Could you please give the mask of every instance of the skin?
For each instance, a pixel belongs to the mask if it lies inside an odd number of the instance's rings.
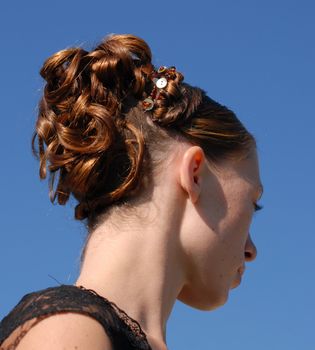
[[[155,184],[149,201],[138,204],[128,216],[121,215],[120,208],[112,210],[106,220],[97,227],[90,238],[80,274],[75,284],[90,288],[115,303],[130,316],[139,322],[153,349],[166,349],[165,334],[167,320],[177,298],[192,307],[204,310],[212,310],[222,305],[227,301],[230,290],[240,283],[245,264],[255,259],[257,252],[249,234],[249,229],[255,206],[262,192],[257,157],[255,149],[246,159],[235,161],[225,161],[214,167],[209,164],[201,148],[183,143],[176,146],[176,149],[155,180]]]
[[[187,190],[198,196],[187,202],[189,214],[184,216],[183,226],[188,228],[182,232],[182,241],[185,251],[189,253],[189,257],[191,261],[188,281],[177,298],[190,306],[204,310],[211,310],[226,303],[230,289],[239,285],[245,268],[245,262],[254,260],[257,254],[257,250],[250,237],[249,228],[258,198],[261,196],[262,188],[260,182],[257,157],[256,152],[252,152],[246,160],[222,163],[217,169],[212,169],[207,161],[203,166],[198,179],[192,182],[187,179],[183,182],[188,184]],[[186,156],[190,163],[190,153],[196,150],[191,148]],[[200,151],[200,161],[204,162],[203,152]],[[188,174],[184,170],[183,174]]]

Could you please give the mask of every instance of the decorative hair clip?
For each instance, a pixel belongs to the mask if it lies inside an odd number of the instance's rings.
[[[160,91],[165,88],[168,84],[169,79],[175,79],[176,77],[176,68],[173,66],[169,67],[169,68],[165,66],[161,66],[158,70],[153,70],[150,75],[150,79],[154,82],[154,87],[151,93],[142,103],[142,104],[144,111],[149,111],[153,109],[156,101],[162,98],[160,96]]]

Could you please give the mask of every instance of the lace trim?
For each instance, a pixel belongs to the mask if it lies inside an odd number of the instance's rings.
[[[95,291],[93,289],[89,289],[82,286],[74,286],[82,290],[89,292],[105,301],[105,302],[110,304],[113,308],[118,316],[126,325],[129,330],[128,334],[131,339],[135,337],[135,341],[133,345],[137,345],[142,344],[141,349],[147,349],[152,350],[149,344],[145,333],[142,329],[138,321],[137,321],[131,317],[124,311],[115,304],[115,303],[100,295]],[[147,344],[145,346],[143,342]]]
[[[59,287],[53,287],[40,291],[25,295],[15,307],[0,323],[0,350],[14,350],[27,332],[34,326],[43,319],[52,315],[65,312],[76,312],[90,316],[94,318],[102,324],[111,339],[118,348],[147,350],[152,350],[146,336],[138,322],[129,316],[113,302],[103,297],[93,290],[82,286],[68,285],[62,285]]]

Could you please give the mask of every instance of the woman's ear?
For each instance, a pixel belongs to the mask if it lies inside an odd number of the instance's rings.
[[[202,176],[202,171],[204,167],[205,159],[205,155],[201,147],[197,146],[190,146],[185,152],[182,159],[180,167],[180,182],[183,189],[187,194],[192,202],[192,203],[196,203],[200,195],[201,190]]]

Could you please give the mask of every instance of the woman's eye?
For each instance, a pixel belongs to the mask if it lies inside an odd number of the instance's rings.
[[[258,204],[259,203],[254,203],[254,208],[255,212],[260,210],[263,209],[263,206]]]

